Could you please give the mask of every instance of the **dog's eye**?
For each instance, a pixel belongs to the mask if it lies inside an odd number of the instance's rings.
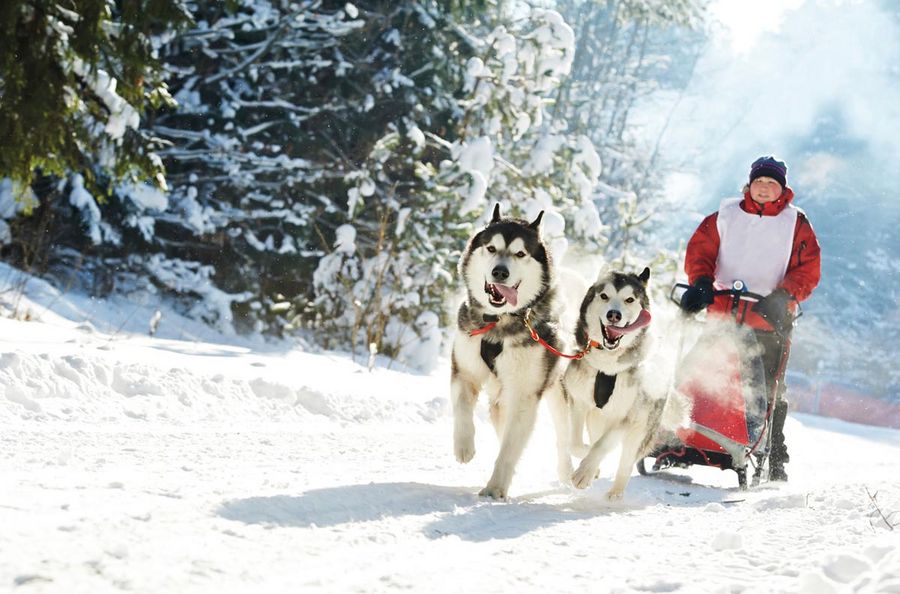
[[[514,255],[518,258],[524,258],[526,255],[527,254],[523,251],[519,251]]]
[[[489,245],[485,247],[489,253],[494,253],[496,252],[496,248],[494,246],[490,245]]]
[[[605,301],[606,301],[610,298],[605,293],[601,293],[600,296],[601,299]]]
[[[636,300],[632,297],[630,297],[626,299],[625,302],[630,304],[631,303],[632,303]]]

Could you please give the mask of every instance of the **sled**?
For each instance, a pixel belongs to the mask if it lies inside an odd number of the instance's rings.
[[[770,451],[770,420],[774,404],[767,394],[764,368],[754,333],[744,325],[741,315],[717,324],[706,323],[696,343],[679,362],[673,389],[692,401],[692,413],[689,425],[678,430],[669,444],[652,452],[649,457],[655,458],[649,469],[644,458],[637,462],[637,471],[644,476],[672,467],[686,468],[694,465],[712,466],[737,473],[739,488],[748,489],[748,472],[753,469],[750,485],[756,486],[759,482]],[[732,289],[714,291],[714,295],[729,295],[734,301],[733,311],[738,311],[742,301],[756,302],[764,297],[745,290],[739,280]],[[689,285],[676,284],[669,298],[678,303],[676,292],[685,290]]]

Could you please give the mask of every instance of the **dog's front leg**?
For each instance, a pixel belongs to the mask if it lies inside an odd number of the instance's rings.
[[[588,487],[597,475],[601,461],[614,447],[619,436],[619,431],[612,431],[603,433],[593,444],[587,454],[573,474],[572,483],[576,488],[583,489]]]
[[[628,483],[638,456],[640,446],[644,436],[639,434],[635,435],[634,432],[626,432],[627,438],[622,442],[621,455],[617,471],[613,483],[606,496],[611,502],[622,498],[624,490]]]
[[[584,443],[584,428],[588,412],[588,408],[579,402],[578,398],[572,397],[570,400],[570,415],[569,420],[570,424],[569,437],[570,443],[569,448],[572,455],[579,458],[586,456],[589,450],[589,446]]]
[[[474,457],[475,451],[474,435],[475,437],[474,412],[479,388],[471,382],[458,374],[454,374],[451,379],[451,397],[454,420],[454,451],[457,461],[461,463],[468,463]]]
[[[511,396],[507,393],[501,393],[502,403],[508,407],[507,416],[499,453],[495,462],[493,473],[485,488],[480,491],[479,495],[490,497],[494,499],[505,499],[516,467],[534,427],[539,400],[538,394],[532,394],[524,396]]]

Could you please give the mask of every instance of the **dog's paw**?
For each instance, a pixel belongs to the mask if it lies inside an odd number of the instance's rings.
[[[558,478],[561,484],[568,485],[572,485],[572,477],[574,470],[571,464],[560,463],[557,468]]]
[[[496,500],[506,501],[507,497],[507,488],[496,485],[489,484],[479,492],[479,497],[487,497]]]
[[[624,490],[617,488],[611,488],[606,494],[606,499],[612,502],[621,500],[623,498]]]
[[[571,475],[571,482],[573,486],[579,489],[584,489],[589,487],[595,476],[596,472],[594,469],[586,468],[582,465]]]
[[[470,462],[473,458],[475,454],[475,450],[474,439],[470,439],[468,440],[456,440],[454,447],[455,457],[458,462],[464,464]]]

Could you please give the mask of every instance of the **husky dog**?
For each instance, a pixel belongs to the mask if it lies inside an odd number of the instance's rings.
[[[583,358],[569,364],[562,378],[563,394],[569,405],[571,454],[585,457],[570,479],[576,488],[586,488],[597,475],[601,460],[617,445],[621,445],[621,456],[613,484],[606,496],[612,500],[621,498],[635,463],[655,446],[660,429],[673,430],[683,422],[686,405],[682,402],[667,404],[666,387],[643,365],[651,349],[651,337],[647,330],[650,320],[650,302],[647,289],[651,270],[646,268],[639,274],[612,271],[602,273],[600,278],[587,292],[581,305],[575,336],[579,344],[592,346]],[[582,442],[585,424],[590,437],[590,448]]]
[[[479,495],[505,500],[517,464],[534,427],[539,401],[547,388],[558,384],[557,358],[532,338],[527,323],[531,324],[538,336],[555,348],[560,348],[557,332],[556,292],[550,254],[539,233],[543,210],[533,222],[501,217],[498,203],[488,225],[470,239],[460,261],[459,270],[468,294],[458,312],[458,328],[453,345],[451,365],[451,396],[454,418],[454,453],[460,463],[468,463],[475,455],[473,413],[478,394],[484,387],[489,397],[490,418],[500,441],[500,449],[494,465],[493,474]],[[557,405],[553,416],[565,415],[565,409]]]

